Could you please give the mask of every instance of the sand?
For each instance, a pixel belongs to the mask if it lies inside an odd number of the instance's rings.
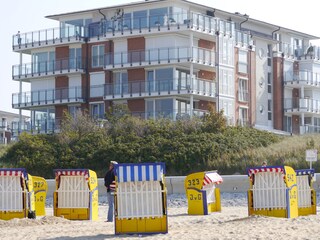
[[[53,217],[52,200],[47,200],[46,216],[35,219],[14,219],[7,221],[0,220],[0,239],[29,239],[27,240],[37,239],[41,240],[48,239],[74,239],[78,240],[83,239],[141,239],[177,239],[181,240],[206,239],[320,239],[320,208],[318,208],[318,215],[305,216],[292,219],[279,218],[259,216],[252,216],[248,217],[246,194],[222,194],[222,211],[204,216],[191,216],[187,215],[187,202],[184,195],[172,195],[168,197],[168,219],[169,229],[167,234],[142,235],[114,235],[114,223],[105,222],[107,208],[104,197],[99,202],[99,221],[72,221],[58,217]]]

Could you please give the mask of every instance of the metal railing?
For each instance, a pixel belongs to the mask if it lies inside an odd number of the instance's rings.
[[[30,63],[26,63],[21,65],[14,65],[12,68],[12,75],[13,79],[25,77],[25,78],[43,75],[54,74],[59,74],[66,71],[69,72],[73,72],[84,71],[85,68],[83,64],[85,61],[81,58],[65,58],[67,59],[62,59],[50,61],[43,61]]]
[[[14,50],[18,48],[26,48],[38,46],[43,46],[51,44],[55,44],[73,40],[74,41],[83,41],[86,34],[86,31],[84,27],[76,26],[71,26],[71,25],[64,28],[59,27],[40,30],[24,33],[19,32],[12,36],[12,46]]]
[[[191,93],[195,94],[199,94],[205,96],[216,97],[216,82],[211,80],[206,80],[197,78],[191,79],[173,79],[163,80],[149,81],[143,80],[139,81],[135,81],[122,84],[104,84],[104,91],[101,90],[102,85],[90,89],[91,97],[97,97],[103,93],[105,97],[120,98],[125,97],[142,96],[156,94],[160,95],[181,94]]]
[[[320,101],[318,100],[307,98],[285,98],[284,101],[284,110],[286,111],[290,110],[291,111],[295,110],[299,111],[318,112],[319,114],[320,110]]]
[[[298,59],[306,58],[315,59],[320,59],[320,47],[318,46],[295,46],[289,43],[281,42],[277,44],[277,51],[283,53],[284,56],[297,58]]]
[[[302,70],[304,71],[300,71],[286,72],[285,74],[284,83],[291,82],[303,83],[313,85],[320,85],[320,73],[310,72],[312,71]]]
[[[151,49],[136,51],[129,51],[125,52],[109,53],[105,54],[105,65],[107,69],[110,65],[112,67],[137,64],[142,65],[159,64],[163,62],[169,63],[172,62],[193,61],[198,63],[207,65],[214,66],[215,62],[215,52],[207,49],[195,47],[176,47],[172,48],[161,48]]]
[[[71,102],[79,102],[84,101],[82,94],[82,87],[68,87],[70,88],[47,89],[45,90],[31,91],[19,93],[14,93],[12,96],[12,104],[13,108],[18,108],[22,106],[46,105],[57,103],[66,102],[70,103]]]
[[[19,122],[12,122],[12,126],[11,130],[13,139],[23,132],[25,132],[33,134],[40,134],[40,133],[44,134],[48,134],[60,131],[61,121],[63,121],[59,118],[55,119],[39,119],[24,123],[21,126]]]

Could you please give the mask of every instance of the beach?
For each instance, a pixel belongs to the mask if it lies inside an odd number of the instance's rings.
[[[0,220],[0,229],[1,239],[26,239],[31,240],[35,239],[40,240],[57,239],[62,240],[74,239],[78,240],[83,239],[95,240],[102,239],[175,239],[183,240],[192,239],[320,239],[320,218],[318,210],[318,215],[303,216],[293,219],[278,218],[261,216],[248,216],[247,205],[246,193],[221,193],[221,199],[222,211],[205,215],[187,215],[187,201],[185,195],[181,194],[168,195],[168,234],[130,235],[114,235],[114,223],[106,222],[107,209],[106,198],[102,197],[99,198],[99,221],[93,221],[86,220],[82,221],[72,221],[59,217],[53,217],[52,199],[47,199],[46,216],[35,219],[13,219],[8,221]]]

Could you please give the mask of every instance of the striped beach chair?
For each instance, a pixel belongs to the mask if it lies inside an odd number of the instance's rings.
[[[36,218],[35,207],[35,198],[33,189],[33,185],[32,176],[28,174],[24,168],[18,168],[12,169],[6,168],[2,168],[0,171],[0,219],[5,220],[9,220],[15,218]]]
[[[91,170],[87,169],[58,169],[54,171],[55,175],[56,189],[54,192],[54,216],[62,216],[70,220],[98,220],[98,185],[97,176],[95,172]]]
[[[164,177],[165,171],[165,167],[164,163],[139,163],[135,164],[119,164],[115,165],[116,175],[115,208],[115,234],[136,233],[167,233],[168,229],[167,216],[167,208],[166,201],[167,195]]]
[[[261,167],[251,168],[247,170],[250,182],[250,188],[248,192],[248,209],[249,215],[261,215],[277,217],[293,218],[298,216],[298,191],[296,181],[296,173],[291,167],[285,166],[269,166],[265,167]]]
[[[314,180],[314,173],[315,173],[314,169],[303,169],[299,170],[295,170],[296,174],[298,190],[298,210],[299,216],[304,216],[312,214],[316,214],[316,191],[313,189],[312,184]]]

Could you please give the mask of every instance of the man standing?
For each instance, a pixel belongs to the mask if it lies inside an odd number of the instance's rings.
[[[114,200],[115,182],[115,172],[114,165],[119,163],[115,162],[117,161],[111,161],[109,167],[109,169],[106,174],[104,178],[104,185],[106,186],[107,190],[107,198],[109,207],[108,208],[107,222],[113,222],[114,208]]]

